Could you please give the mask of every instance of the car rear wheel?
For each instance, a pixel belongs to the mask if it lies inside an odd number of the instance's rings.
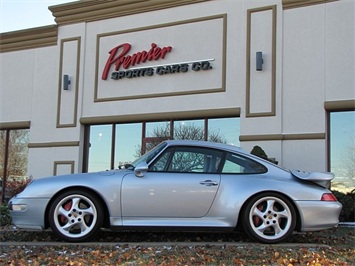
[[[103,209],[97,197],[88,192],[79,190],[72,190],[63,193],[56,197],[51,206],[49,212],[49,223],[54,233],[64,240],[70,242],[80,242],[90,240],[100,229],[103,223]]]
[[[276,193],[263,193],[254,197],[247,203],[243,217],[243,226],[247,234],[252,238],[257,241],[264,243],[272,244],[281,242],[290,236],[295,228],[296,224],[296,213],[294,208],[290,201],[285,197]]]

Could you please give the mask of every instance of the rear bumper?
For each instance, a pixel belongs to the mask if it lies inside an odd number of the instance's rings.
[[[296,204],[299,211],[301,224],[300,231],[315,231],[327,229],[338,225],[339,221],[339,216],[342,209],[342,205],[338,202],[326,201],[295,201]]]

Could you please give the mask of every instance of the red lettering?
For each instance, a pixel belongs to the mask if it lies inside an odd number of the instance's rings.
[[[102,75],[102,79],[106,81],[111,65],[115,63],[116,69],[117,70],[119,69],[121,62],[118,60],[121,58],[129,52],[131,48],[131,46],[129,43],[125,43],[116,47],[109,51],[110,56],[109,57],[105,65]],[[120,48],[123,48],[122,52],[116,57],[115,57],[117,53]]]
[[[151,44],[151,48],[148,52],[144,50],[140,52],[135,53],[131,55],[127,55],[131,48],[131,45],[127,42],[116,47],[109,51],[109,56],[106,62],[102,75],[102,79],[105,80],[107,79],[110,69],[113,64],[115,65],[115,70],[118,71],[121,66],[126,69],[137,64],[144,63],[148,60],[149,61],[155,60],[164,59],[167,53],[172,51],[172,47],[170,46],[165,47],[161,48],[154,43]],[[120,49],[122,50],[117,56],[117,54]]]

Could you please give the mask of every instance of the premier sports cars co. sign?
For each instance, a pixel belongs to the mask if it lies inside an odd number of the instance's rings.
[[[190,69],[194,71],[207,70],[212,69],[211,61],[214,59],[207,59],[198,61],[184,62],[144,67],[135,67],[135,66],[152,61],[156,61],[164,59],[173,49],[172,46],[159,47],[156,43],[152,43],[149,51],[144,50],[129,55],[132,46],[128,43],[124,43],[115,47],[109,51],[109,55],[102,73],[101,80],[107,80],[112,66],[115,70],[111,72],[111,79],[118,80],[125,78],[135,78],[139,77],[152,76],[155,74],[161,75],[179,73],[186,73]]]
[[[89,43],[87,49],[96,50],[95,57],[92,53],[87,55],[88,65],[86,69],[89,73],[96,72],[90,76],[95,79],[93,83],[87,82],[87,91],[93,84],[94,102],[107,101],[145,99],[150,98],[169,97],[225,91],[226,67],[226,14],[216,15],[217,16],[202,17],[197,19],[157,25],[135,28],[131,30],[113,31],[99,34],[95,31],[89,32],[88,38],[96,38],[96,42]],[[117,26],[112,25],[112,30]]]

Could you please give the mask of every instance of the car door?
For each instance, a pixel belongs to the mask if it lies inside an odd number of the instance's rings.
[[[195,147],[174,147],[168,149],[154,162],[149,167],[149,171],[144,173],[144,177],[137,177],[134,173],[126,175],[122,182],[121,200],[123,217],[136,217],[187,218],[196,218],[205,216],[208,212],[214,200],[220,184],[220,176],[217,172],[223,153],[215,150]]]

